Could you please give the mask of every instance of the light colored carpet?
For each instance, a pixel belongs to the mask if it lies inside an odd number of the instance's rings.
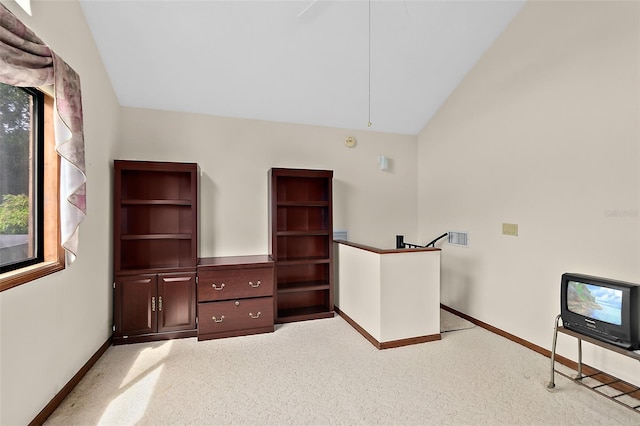
[[[469,321],[451,313],[443,309],[440,309],[440,326],[441,332],[447,332],[467,329],[475,327],[475,325]]]
[[[440,341],[378,351],[341,318],[336,318],[280,325],[274,333],[198,342],[195,338],[110,347],[48,421],[52,425],[358,425],[386,424],[395,425],[639,425],[640,415],[557,374],[555,392],[547,391],[550,359],[478,327],[443,335]]]

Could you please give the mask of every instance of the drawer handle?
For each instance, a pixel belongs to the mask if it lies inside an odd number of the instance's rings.
[[[214,315],[212,318],[213,321],[217,323],[221,323],[223,322],[225,318],[223,314],[220,319],[217,319]]]
[[[224,289],[225,285],[224,283],[221,283],[220,287],[217,287],[215,283],[212,283],[212,288],[215,290],[219,291]]]
[[[260,311],[254,316],[250,311],[249,315],[252,319],[256,319],[260,317],[261,313]]]
[[[256,288],[260,286],[261,285],[261,281],[259,279],[255,284],[251,281],[249,281],[249,285],[254,288]]]

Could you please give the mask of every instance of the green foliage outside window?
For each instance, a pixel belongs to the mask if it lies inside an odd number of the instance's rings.
[[[28,197],[25,194],[15,195],[7,194],[2,197],[2,202],[0,205],[0,234],[8,235],[15,234],[28,234],[29,203]]]
[[[28,234],[29,200],[25,194],[29,192],[30,144],[31,115],[29,94],[17,87],[0,83],[0,234]]]
[[[20,88],[0,83],[0,198],[6,194],[29,194],[30,145],[31,119],[31,106],[30,95]]]

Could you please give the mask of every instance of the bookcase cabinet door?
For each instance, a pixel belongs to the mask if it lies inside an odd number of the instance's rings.
[[[196,318],[196,273],[183,274],[159,274],[158,279],[158,332],[162,332],[193,329],[196,328],[195,318]]]
[[[115,328],[114,338],[140,342],[140,339],[130,339],[134,336],[145,336],[150,337],[155,334],[173,332],[192,331],[196,329],[196,272],[183,272],[163,274],[147,274],[116,277],[114,293],[114,322]]]
[[[133,275],[135,276],[117,277],[115,281],[114,302],[114,315],[115,335],[121,337],[147,334],[155,332],[157,328],[156,306],[157,302],[156,295],[157,279],[157,275]]]

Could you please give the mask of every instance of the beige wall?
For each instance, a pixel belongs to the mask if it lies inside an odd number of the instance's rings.
[[[404,234],[408,241],[422,243],[447,230],[469,231],[471,244],[467,249],[444,244],[442,255],[442,301],[450,306],[549,349],[552,323],[559,310],[558,287],[560,273],[572,270],[640,282],[639,175],[639,12],[637,3],[530,2],[418,137],[133,109],[120,109],[77,1],[33,2],[33,18],[21,12],[12,0],[1,0],[78,71],[82,79],[88,178],[88,216],[80,232],[80,256],[67,270],[0,294],[0,424],[27,424],[69,380],[111,334],[111,182],[113,158],[198,162],[202,169],[200,255],[209,256],[261,253],[267,252],[267,171],[271,166],[334,169],[335,229],[347,229],[351,240],[381,247],[393,247],[395,234]],[[607,368],[630,382],[640,376],[637,364],[586,348],[586,362]],[[520,224],[520,236],[511,238],[500,234],[502,221]],[[570,356],[575,352],[574,342],[562,338],[559,351]],[[386,155],[391,159],[389,172],[377,169],[377,155]],[[359,140],[355,149],[345,148],[343,139],[350,134]]]
[[[80,229],[79,254],[76,262],[63,271],[0,293],[0,425],[28,424],[101,346],[111,334],[111,200],[111,161],[117,141],[119,106],[77,1],[42,2],[32,1],[32,17],[27,16],[13,1],[1,1],[70,64],[80,74],[82,83],[86,153],[88,217]]]
[[[559,283],[562,272],[579,272],[636,282],[640,282],[640,166],[640,5],[636,2],[532,2],[526,6],[419,135],[419,234],[423,238],[448,230],[469,231],[470,246],[466,248],[444,244],[442,258],[442,303],[550,350],[554,317],[559,313]],[[638,385],[640,365],[625,358],[586,347],[585,362],[606,369]],[[576,340],[561,338],[559,352],[575,359]],[[519,224],[519,237],[501,235],[501,223]]]
[[[119,159],[197,162],[201,167],[200,198],[200,257],[268,253],[267,171],[272,167],[327,169],[334,170],[334,230],[348,230],[350,240],[379,247],[395,247],[395,234],[404,234],[410,242],[416,237],[417,219],[417,137],[409,136],[229,118],[141,109],[123,108]],[[390,170],[380,171],[376,160],[380,154],[390,157]],[[354,148],[345,147],[346,136],[355,136],[358,142]]]
[[[410,239],[416,236],[417,137],[222,118],[120,108],[77,1],[32,2],[33,17],[28,16],[10,0],[1,1],[51,46],[80,74],[82,83],[88,183],[88,216],[80,230],[80,252],[77,261],[64,271],[0,293],[1,358],[0,363],[0,424],[24,424],[31,421],[110,336],[112,321],[112,202],[112,159],[117,158],[170,161],[195,161],[201,165],[201,208],[200,255],[207,256],[267,253],[267,170],[271,167],[325,168],[334,170],[334,229],[348,230],[350,239],[383,247],[392,247],[398,232]],[[382,172],[377,168],[377,155],[390,157],[390,170]],[[359,140],[355,148],[345,148],[344,138],[354,136]]]

